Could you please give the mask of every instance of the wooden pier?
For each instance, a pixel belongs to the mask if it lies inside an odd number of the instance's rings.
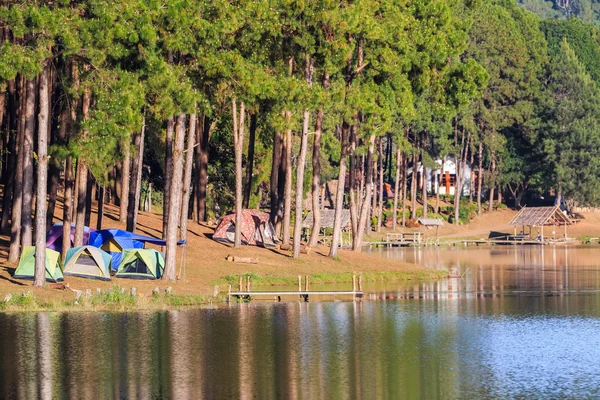
[[[362,278],[359,274],[358,278],[353,274],[353,282],[352,290],[344,291],[313,291],[309,290],[309,277],[305,275],[305,286],[302,290],[302,277],[298,275],[298,291],[289,290],[287,291],[252,291],[250,287],[250,276],[246,276],[246,287],[243,291],[242,284],[243,280],[242,276],[239,277],[238,286],[238,291],[231,291],[230,285],[227,300],[229,303],[232,297],[249,301],[258,297],[264,297],[278,302],[282,301],[282,297],[297,296],[300,301],[308,302],[310,296],[352,296],[353,301],[362,299],[364,294],[362,288]]]

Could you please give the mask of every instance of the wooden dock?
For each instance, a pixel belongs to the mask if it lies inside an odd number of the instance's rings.
[[[305,275],[305,287],[303,291],[302,286],[302,277],[298,275],[298,291],[289,290],[285,291],[254,291],[250,290],[250,276],[246,276],[246,287],[243,291],[242,287],[243,278],[240,275],[238,284],[239,290],[234,292],[232,290],[230,285],[227,300],[229,303],[232,297],[249,301],[258,297],[266,297],[270,300],[278,301],[282,301],[282,297],[297,296],[300,301],[308,302],[310,296],[352,296],[352,300],[358,300],[363,298],[364,294],[362,288],[362,279],[360,275],[357,280],[357,276],[353,274],[353,285],[352,290],[344,291],[315,291],[309,290],[309,277]]]

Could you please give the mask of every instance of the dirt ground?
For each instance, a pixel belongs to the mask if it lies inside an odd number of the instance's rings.
[[[329,249],[321,246],[311,250],[310,254],[302,254],[299,260],[292,258],[290,252],[253,246],[244,246],[240,249],[235,249],[230,245],[213,241],[211,237],[214,226],[200,225],[190,221],[188,228],[188,243],[187,248],[179,247],[177,274],[180,279],[176,282],[148,281],[117,279],[107,282],[71,277],[65,278],[70,288],[80,290],[112,287],[116,285],[126,288],[136,287],[138,291],[149,295],[156,286],[163,290],[170,285],[177,294],[212,294],[215,282],[224,276],[248,273],[269,277],[290,277],[301,275],[352,273],[397,272],[408,274],[423,274],[431,270],[412,264],[388,260],[379,257],[340,249],[338,260],[327,257]],[[509,222],[517,212],[509,209],[502,209],[474,218],[468,225],[460,226],[446,224],[439,230],[440,239],[465,238],[487,238],[491,232],[513,233],[513,229]],[[46,288],[33,290],[31,282],[11,279],[16,265],[6,262],[9,240],[8,236],[0,236],[0,296],[32,290],[36,295],[71,298],[72,292]],[[600,213],[586,213],[583,220],[570,227],[568,233],[570,237],[600,237]],[[161,215],[139,212],[137,232],[148,236],[160,237],[162,225]],[[118,220],[119,209],[112,205],[106,205],[103,228],[125,228]],[[258,264],[245,264],[226,261],[228,255],[258,258]],[[367,238],[372,241],[381,240],[389,230],[383,229],[381,233],[373,234]],[[435,237],[435,230],[422,229],[426,237]],[[94,204],[91,226],[96,226],[96,209]],[[62,204],[58,203],[55,216],[62,215]],[[185,259],[185,280],[181,268]],[[546,228],[546,235],[551,233],[552,228]],[[416,229],[403,228],[404,231],[415,231]],[[557,234],[562,235],[562,229]]]
[[[108,282],[72,277],[66,277],[66,281],[72,289],[81,290],[90,289],[95,292],[96,288],[104,289],[117,285],[128,289],[132,287],[149,296],[154,288],[158,287],[162,290],[170,285],[176,294],[213,294],[215,280],[228,275],[251,273],[268,277],[292,277],[300,275],[351,273],[398,272],[408,274],[424,274],[432,270],[412,264],[387,260],[380,257],[368,255],[347,250],[340,250],[338,260],[327,257],[329,248],[321,246],[311,250],[310,254],[301,254],[300,259],[294,259],[289,252],[252,246],[243,246],[240,250],[228,245],[211,240],[213,227],[198,224],[190,221],[188,228],[188,244],[186,248],[180,247],[178,253],[177,275],[183,278],[182,266],[184,257],[186,262],[185,281],[181,279],[175,282],[131,280],[127,279],[114,279]],[[31,281],[16,280],[11,277],[17,265],[6,263],[9,240],[8,236],[0,236],[0,301],[8,293],[19,293],[32,290],[35,296],[44,295],[73,297],[72,292],[53,289],[33,289]],[[161,215],[140,212],[138,219],[137,233],[160,238],[162,223]],[[106,205],[103,228],[126,228],[118,220],[119,209],[111,205]],[[226,261],[227,255],[258,258],[258,264],[245,264]],[[96,227],[96,206],[92,215],[91,226]],[[62,205],[58,203],[55,216],[62,215]],[[54,222],[59,222],[57,217]]]

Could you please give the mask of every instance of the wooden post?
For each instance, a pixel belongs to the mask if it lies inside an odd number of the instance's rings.
[[[250,276],[249,274],[246,278],[246,291],[249,292],[250,290]]]
[[[353,287],[353,291],[356,292],[356,276],[354,273],[352,279],[353,283],[352,281]]]
[[[305,291],[309,291],[309,277],[307,274],[305,277]]]
[[[361,293],[363,289],[362,288],[362,274],[360,274],[358,278],[358,289]]]
[[[298,291],[300,292],[302,291],[301,286],[301,281],[302,279],[300,275],[298,275]]]
[[[243,280],[242,276],[239,276],[238,279],[238,288],[241,293],[243,285]]]

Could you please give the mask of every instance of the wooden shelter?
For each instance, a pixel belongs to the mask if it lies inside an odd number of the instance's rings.
[[[540,241],[544,242],[544,226],[564,226],[564,238],[567,238],[567,225],[571,225],[572,221],[562,212],[558,206],[551,207],[525,207],[514,217],[510,224],[514,226],[515,236],[516,234],[518,225],[523,227],[523,234],[525,234],[525,226],[529,226],[531,234],[531,228],[535,227],[540,229]]]
[[[335,216],[335,210],[331,209],[320,209],[320,227],[322,231],[325,228],[333,228],[334,224]],[[348,229],[350,225],[351,219],[350,210],[343,208],[341,216],[341,228],[343,232]],[[302,221],[302,228],[307,231],[312,229],[314,219],[312,209]],[[343,236],[342,234],[340,245],[343,245]]]
[[[429,229],[435,227],[436,231],[435,230],[436,244],[438,241],[438,235],[439,227],[444,225],[442,220],[434,218],[419,218],[417,222],[420,224],[419,230],[421,226],[427,227]]]

